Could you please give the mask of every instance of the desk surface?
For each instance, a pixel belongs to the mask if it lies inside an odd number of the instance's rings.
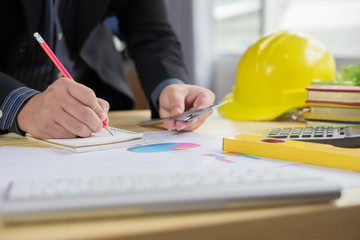
[[[143,240],[158,239],[205,239],[209,240],[216,239],[273,239],[280,240],[325,239],[329,240],[334,239],[360,239],[360,188],[344,189],[342,198],[333,204],[316,204],[296,206],[289,206],[255,209],[242,209],[234,210],[149,216],[126,218],[111,218],[81,221],[61,222],[42,224],[32,224],[13,226],[0,225],[0,240],[35,240],[116,239]],[[213,114],[196,132],[210,136],[219,137],[231,136],[240,133],[260,135],[272,128],[285,126],[302,126],[302,123],[290,122],[252,122],[234,121],[223,118],[217,114]],[[150,112],[145,110],[131,111],[111,112],[109,116],[112,126],[141,132],[160,130],[157,128],[146,128],[136,125],[141,121],[149,118]],[[0,136],[0,145],[15,146],[48,147],[48,146],[18,136],[14,134]]]

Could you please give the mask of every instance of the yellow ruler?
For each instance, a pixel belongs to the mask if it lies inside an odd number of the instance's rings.
[[[360,171],[360,149],[346,148],[335,147],[331,145],[307,142],[290,140],[277,139],[251,135],[239,135],[232,137],[227,137],[223,138],[223,150],[227,151],[247,154],[265,157],[279,159],[299,162],[324,166],[338,168]]]

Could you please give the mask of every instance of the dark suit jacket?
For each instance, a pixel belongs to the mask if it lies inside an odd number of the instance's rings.
[[[116,15],[119,21],[121,37],[126,41],[129,55],[134,61],[144,91],[148,98],[160,82],[169,78],[177,78],[186,82],[188,81],[179,43],[167,20],[166,11],[163,0],[73,0],[78,2],[78,11],[74,22],[76,42],[74,48],[88,67],[88,71],[92,71],[90,85],[100,89],[104,86],[112,88],[120,100],[111,99],[110,105],[127,105],[124,109],[131,107],[132,94],[126,83],[122,69],[122,58],[113,45],[112,34],[103,22],[106,17]],[[1,2],[0,27],[1,36],[0,41],[0,105],[9,92],[23,84],[8,74],[8,69],[16,68],[17,62],[10,60],[21,58],[22,54],[26,54],[36,47],[37,43],[33,36],[34,32],[38,31],[38,27],[41,20],[41,15],[43,0],[6,0]],[[152,105],[153,117],[158,117]]]

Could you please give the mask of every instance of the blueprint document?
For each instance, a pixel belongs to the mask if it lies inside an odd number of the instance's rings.
[[[113,149],[83,153],[75,153],[65,150],[45,148],[15,147],[0,146],[0,204],[6,188],[11,181],[36,179],[70,178],[77,177],[106,176],[171,172],[178,172],[201,171],[215,169],[225,169],[278,168],[317,175],[338,183],[343,187],[360,187],[360,173],[351,171],[311,165],[295,162],[279,160],[222,151],[222,139],[207,136],[191,132],[160,131],[145,133],[145,144],[134,147]]]

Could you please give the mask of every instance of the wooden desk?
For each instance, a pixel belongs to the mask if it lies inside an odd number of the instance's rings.
[[[240,209],[236,210],[149,216],[126,218],[112,218],[82,221],[60,222],[45,224],[32,224],[13,226],[0,225],[0,240],[71,240],[77,239],[86,240],[99,239],[103,240],[110,239],[145,240],[165,240],[199,239],[214,240],[240,239],[253,240],[266,239],[287,240],[322,239],[331,240],[336,239],[343,240],[352,239],[356,240],[360,239],[360,188],[344,189],[342,198],[334,204],[323,204],[279,207],[256,209]],[[240,133],[261,135],[270,128],[285,126],[301,126],[301,123],[258,122],[249,122],[233,121],[224,118],[214,113],[204,125],[195,132],[217,137],[231,136]],[[136,111],[112,112],[110,118],[112,126],[138,131],[149,131],[160,130],[155,128],[143,128],[135,124],[150,117],[150,112],[146,110]],[[46,147],[40,144],[12,134],[0,136],[0,145]]]

